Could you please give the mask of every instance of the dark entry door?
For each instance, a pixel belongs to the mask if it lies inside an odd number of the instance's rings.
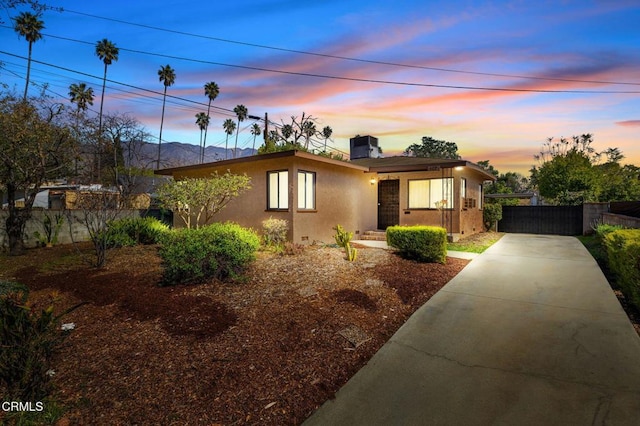
[[[378,186],[378,229],[385,230],[388,226],[399,225],[399,180],[380,180]]]

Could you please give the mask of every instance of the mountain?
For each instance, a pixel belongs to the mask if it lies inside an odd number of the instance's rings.
[[[200,151],[200,147],[192,144],[176,142],[166,142],[162,143],[160,168],[176,167],[197,164],[199,163]],[[146,168],[155,168],[156,164],[158,145],[150,143],[136,141],[123,144],[123,153],[126,165],[135,167]],[[225,160],[225,148],[210,146],[205,148],[204,163]],[[256,151],[250,148],[238,149],[236,157],[244,157],[253,155]],[[233,149],[226,149],[227,159],[233,159]]]

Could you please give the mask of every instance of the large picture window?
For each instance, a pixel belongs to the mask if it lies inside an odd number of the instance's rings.
[[[284,170],[285,171],[271,171],[267,173],[268,177],[267,193],[268,203],[268,209],[273,210],[287,210],[289,205],[288,194],[288,171]]]
[[[453,178],[446,178],[442,179],[430,179],[408,180],[408,209],[418,209],[453,208]]]
[[[316,172],[298,171],[298,209],[305,210],[315,210],[315,190]]]

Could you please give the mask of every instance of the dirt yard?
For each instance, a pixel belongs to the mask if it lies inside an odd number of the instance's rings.
[[[89,302],[63,320],[77,324],[54,362],[55,399],[67,409],[61,424],[145,424],[206,425],[225,424],[298,425],[339,389],[367,361],[414,312],[466,265],[467,261],[448,257],[446,265],[417,263],[404,260],[385,250],[360,248],[357,262],[347,262],[340,248],[312,247],[292,256],[261,252],[242,281],[162,288],[158,287],[162,268],[154,246],[144,246],[114,250],[105,268],[98,271],[86,265],[73,247],[63,246],[50,249],[37,249],[20,258],[0,257],[0,278],[13,278],[29,286],[36,301],[55,291],[60,291],[60,309],[82,302]]]

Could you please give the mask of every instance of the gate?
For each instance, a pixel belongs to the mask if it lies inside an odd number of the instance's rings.
[[[582,235],[583,231],[583,205],[577,206],[503,206],[503,217],[498,223],[498,231],[503,232],[514,233],[549,234],[554,235]]]

